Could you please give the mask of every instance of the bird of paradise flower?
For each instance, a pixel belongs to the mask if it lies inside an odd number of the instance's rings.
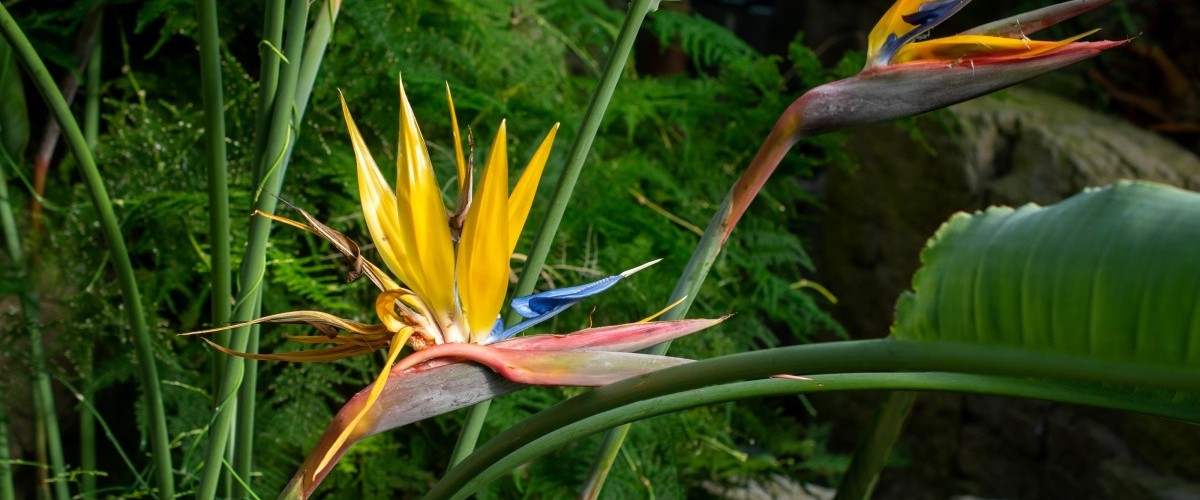
[[[449,85],[446,89],[454,137],[459,194],[455,212],[446,210],[425,143],[402,82],[400,86],[401,118],[395,191],[391,189],[373,159],[343,97],[341,104],[356,159],[360,200],[366,224],[377,251],[393,277],[363,257],[357,243],[298,208],[304,223],[268,214],[258,214],[328,239],[350,264],[351,277],[365,276],[381,290],[374,304],[379,324],[361,323],[319,311],[296,311],[270,315],[248,323],[301,323],[316,327],[323,335],[289,336],[289,340],[331,347],[281,354],[253,354],[234,351],[208,340],[213,347],[230,355],[263,360],[310,362],[332,360],[388,348],[386,361],[365,397],[346,404],[355,408],[353,416],[339,427],[335,438],[319,445],[307,481],[310,487],[320,480],[353,439],[373,431],[370,420],[380,415],[372,410],[388,383],[398,383],[414,367],[425,369],[447,363],[446,359],[474,361],[489,367],[513,382],[541,385],[602,385],[655,369],[676,365],[689,360],[628,352],[707,328],[721,320],[693,320],[638,323],[586,330],[567,336],[541,336],[504,340],[554,316],[580,300],[603,291],[654,262],[588,284],[556,289],[514,299],[510,305],[524,320],[506,329],[500,317],[508,284],[509,262],[529,213],[559,125],[555,124],[540,144],[511,193],[508,189],[508,163],[505,122],[501,122],[476,191],[473,180],[474,163],[465,157]],[[397,363],[406,343],[415,352]],[[242,325],[189,333],[202,334]]]

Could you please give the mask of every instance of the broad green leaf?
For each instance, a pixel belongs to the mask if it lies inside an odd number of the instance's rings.
[[[1125,181],[1106,188],[1090,190],[1050,207],[993,208],[974,214],[959,214],[943,225],[922,253],[923,268],[914,276],[913,290],[900,297],[892,335],[903,340],[964,342],[1088,356],[1106,360],[1191,368],[1200,373],[1200,194],[1152,183]]]

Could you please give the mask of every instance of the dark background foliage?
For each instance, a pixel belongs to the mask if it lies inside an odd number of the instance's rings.
[[[698,237],[684,222],[701,228],[786,104],[808,88],[858,71],[865,34],[889,2],[695,2],[664,3],[640,36],[634,65],[627,67],[568,212],[540,288],[580,283],[658,258],[665,261],[541,328],[555,333],[640,319],[662,308]],[[623,12],[604,0],[480,2],[455,0],[443,2],[348,2],[343,9],[296,145],[296,154],[281,196],[362,242],[368,240],[358,207],[353,161],[336,97],[342,90],[381,167],[395,160],[398,72],[403,78],[450,201],[453,195],[450,132],[442,85],[451,84],[459,117],[475,134],[477,160],[504,118],[515,172],[554,122],[563,125],[519,252],[524,252],[574,136]],[[210,413],[208,350],[197,340],[173,335],[207,326],[207,218],[193,4],[185,0],[110,1],[105,7],[102,133],[96,154],[118,208],[155,329],[182,489],[192,486]],[[719,327],[677,343],[672,354],[697,358],[848,334],[831,318],[829,301],[804,283],[815,271],[804,241],[820,211],[821,171],[852,167],[836,135],[809,140],[785,161],[718,262],[692,315],[738,314]],[[70,157],[59,158],[48,182],[46,226],[33,246],[56,378],[99,388],[99,414],[114,428],[115,442],[102,442],[103,484],[113,495],[134,494],[133,472],[119,465],[115,445],[136,458],[144,454],[133,362],[99,236]],[[694,496],[724,486],[782,475],[803,483],[834,484],[847,456],[827,450],[829,426],[802,397],[713,406],[652,419],[635,427],[604,491],[609,498]],[[284,484],[344,399],[370,381],[380,359],[365,357],[324,364],[261,363],[255,489],[270,497]],[[360,442],[323,486],[331,497],[400,497],[419,494],[441,475],[461,423],[459,412]],[[1118,55],[1090,68],[1091,78],[1047,78],[1039,84],[1116,111],[1197,148],[1195,95],[1178,86],[1147,50]],[[264,313],[313,308],[371,322],[372,291],[362,282],[345,283],[342,264],[327,244],[282,226],[272,235]],[[223,2],[221,16],[235,254],[242,246],[250,203],[249,184],[261,13],[256,2]],[[600,440],[594,436],[518,470],[486,493],[497,498],[567,496],[581,483]],[[63,68],[74,67],[73,38],[94,2],[14,2],[12,8],[43,57]],[[1132,1],[1049,34],[1053,38],[1103,24],[1111,37],[1144,32],[1150,47],[1187,44],[1168,28],[1177,20],[1147,1]],[[528,389],[494,403],[483,438],[581,389]],[[984,3],[965,10],[946,33],[1045,2],[1014,0]],[[22,340],[6,311],[7,361],[24,367]],[[1161,85],[1191,100],[1191,109],[1120,97],[1162,95]],[[263,351],[294,350],[281,336],[302,329],[268,328],[263,330]],[[1185,76],[1200,71],[1192,50],[1172,60]],[[4,388],[9,401],[21,401],[25,390],[14,371]],[[16,207],[29,206],[29,189],[13,180]],[[91,343],[96,345],[92,375],[80,375]],[[33,130],[38,132],[46,115],[34,105]],[[29,452],[32,440],[17,439],[20,451]]]

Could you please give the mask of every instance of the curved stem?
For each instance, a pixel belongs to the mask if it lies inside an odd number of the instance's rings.
[[[585,161],[629,56],[636,36],[648,13],[656,8],[660,0],[634,0],[630,5],[583,120],[579,133],[572,144],[565,167],[554,192],[547,213],[540,226],[520,278],[512,295],[518,297],[532,293],[571,198]],[[485,401],[472,407],[451,456],[450,466],[457,464],[473,451],[491,402]],[[514,312],[510,311],[505,321],[511,325],[518,320]]]
[[[737,354],[700,361],[627,379],[572,398],[519,423],[490,441],[448,473],[428,494],[426,498],[446,498],[466,495],[491,478],[495,466],[523,447],[539,439],[560,439],[564,427],[613,409],[666,395],[703,388],[698,395],[714,389],[708,386],[787,373],[818,374],[893,371],[932,371],[1062,380],[1074,383],[1112,384],[1122,386],[1200,391],[1200,379],[1194,368],[1146,366],[999,347],[962,344],[902,341],[884,339],[801,345]],[[1104,401],[1106,406],[1164,414],[1171,413],[1192,420],[1200,420],[1200,411],[1193,405],[1188,407],[1131,403],[1127,393],[1123,404],[1113,390]],[[998,384],[994,393],[1016,396],[1041,397],[1037,391],[1045,383],[1014,379]],[[1096,390],[1063,384],[1051,384],[1062,392]],[[886,378],[898,377],[891,373],[879,375]],[[816,388],[822,384],[802,381]]]
[[[710,270],[741,217],[787,153],[801,138],[799,134],[801,103],[806,99],[802,96],[785,110],[755,154],[744,172],[731,188],[710,220],[668,300],[668,304],[678,304],[662,316],[664,320],[674,320],[686,317]],[[580,494],[580,498],[596,498],[629,430],[627,426],[611,430],[603,442]],[[665,355],[671,345],[669,341],[644,351],[651,354]]]
[[[17,51],[18,56],[27,70],[35,86],[46,101],[55,120],[61,127],[68,145],[80,166],[92,204],[96,211],[118,279],[136,351],[142,386],[149,414],[148,429],[158,481],[158,496],[168,498],[175,496],[170,447],[153,345],[150,336],[133,267],[103,180],[79,127],[48,71],[6,8],[0,5],[0,30]]]

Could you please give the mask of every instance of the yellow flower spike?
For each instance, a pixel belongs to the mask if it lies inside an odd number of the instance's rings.
[[[398,234],[389,234],[388,238],[409,274],[402,279],[437,315],[447,341],[461,341],[453,330],[455,305],[454,294],[454,251],[446,218],[446,212],[423,137],[401,81],[399,86],[401,103],[399,140],[398,144],[396,193]]]
[[[955,61],[961,59],[975,57],[997,57],[1020,58],[1034,57],[1064,46],[1096,33],[1097,29],[1060,41],[1044,41],[977,35],[960,35],[911,43],[900,48],[892,59],[895,64],[923,60],[940,60]]]
[[[319,463],[318,470],[324,469],[334,457],[336,452],[362,421],[364,417],[381,394],[387,381],[388,376],[394,363],[406,342],[413,332],[412,327],[406,327],[394,336],[389,347],[388,357],[384,367],[373,383],[367,399],[362,409],[345,428]]]
[[[550,154],[559,125],[557,122],[548,133],[522,173],[521,177],[508,200],[508,253],[510,256],[515,249],[533,202],[540,179],[546,163]]]
[[[887,65],[895,51],[921,34],[933,28],[965,6],[971,0],[899,0],[893,4],[871,31],[868,38],[867,68]]]
[[[503,305],[508,278],[510,252],[508,248],[509,233],[508,224],[508,173],[506,139],[506,124],[502,121],[492,146],[477,194],[470,208],[459,243],[456,276],[460,301],[473,343],[488,336]]]
[[[449,84],[447,81],[445,85],[447,99],[450,113],[454,144],[455,148],[455,156],[458,174],[458,184],[459,192],[463,193],[465,186],[470,174],[467,171],[467,167],[463,150],[459,126]]]
[[[351,140],[356,159],[360,200],[368,230],[384,263],[401,281],[411,285],[411,267],[394,251],[399,241],[392,241],[403,236],[397,224],[397,205],[396,198],[374,161],[350,113],[343,95],[339,92],[343,113]]]

